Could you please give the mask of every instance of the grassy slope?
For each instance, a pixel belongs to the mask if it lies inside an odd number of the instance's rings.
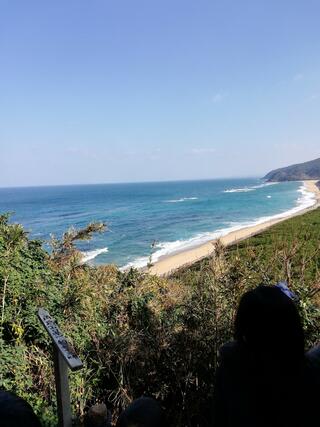
[[[230,248],[229,253],[231,257],[237,255],[246,259],[249,253],[257,252],[257,257],[263,266],[266,266],[271,279],[281,280],[283,276],[293,286],[306,285],[307,288],[320,285],[320,278],[319,274],[320,266],[320,209],[308,213],[291,219],[276,225],[263,233],[240,243],[237,247]]]
[[[245,263],[250,257],[250,252],[253,257],[252,251],[259,255],[264,262],[273,261],[276,252],[279,256],[279,251],[288,250],[290,249],[299,255],[301,259],[304,257],[312,257],[312,263],[308,265],[308,275],[314,279],[320,266],[320,258],[318,253],[320,246],[320,208],[303,215],[292,218],[273,226],[265,231],[228,248],[226,251],[229,258],[236,256],[240,257]],[[192,266],[178,270],[172,277],[184,277],[185,273],[199,271],[209,264],[210,258],[196,262]]]
[[[238,281],[242,282],[242,289],[251,288],[261,283],[272,284],[285,279],[290,287],[301,297],[301,311],[304,316],[307,340],[309,346],[320,340],[318,331],[320,319],[319,315],[320,303],[320,208],[303,215],[292,218],[280,223],[261,233],[226,249],[225,254],[226,263],[229,269],[226,275],[226,280],[230,283]],[[202,273],[210,267],[211,259],[207,258],[187,268],[183,268],[171,276],[184,282],[189,280],[193,281],[196,276],[200,282]],[[238,296],[242,295],[240,288]]]
[[[244,241],[238,244],[238,248],[240,251],[246,248],[263,246],[265,255],[265,257],[272,256],[273,250],[281,244],[285,244],[288,242],[291,244],[297,240],[307,243],[303,248],[309,252],[319,248],[320,226],[320,208],[303,215],[297,216],[274,226],[264,232]],[[235,250],[234,246],[231,250]]]

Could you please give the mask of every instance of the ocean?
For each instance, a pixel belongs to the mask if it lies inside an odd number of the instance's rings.
[[[299,211],[314,204],[314,195],[306,191],[302,182],[267,183],[255,178],[249,179],[231,179],[148,183],[114,184],[11,188],[0,188],[0,213],[13,212],[11,221],[21,223],[30,234],[31,238],[42,239],[46,248],[51,234],[59,237],[70,227],[83,227],[93,221],[102,221],[106,223],[109,231],[95,236],[91,241],[78,243],[79,248],[83,253],[85,261],[94,264],[115,263],[120,267],[136,266],[141,267],[146,265],[154,241],[153,261],[170,254],[193,247],[234,230]]]

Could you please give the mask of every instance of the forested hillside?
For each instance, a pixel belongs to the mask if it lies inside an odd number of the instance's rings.
[[[311,180],[320,180],[320,158],[314,160],[303,163],[297,164],[290,166],[274,170],[268,173],[264,178],[269,181],[288,181]]]

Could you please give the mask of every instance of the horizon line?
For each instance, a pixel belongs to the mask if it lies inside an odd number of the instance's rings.
[[[107,185],[112,185],[145,184],[169,183],[180,182],[205,181],[225,180],[238,179],[263,179],[265,178],[255,175],[248,175],[246,176],[233,176],[227,177],[205,178],[178,179],[167,180],[141,181],[115,181],[107,182],[85,183],[61,184],[51,184],[29,185],[20,185],[4,186],[0,186],[0,189],[11,189],[34,188],[59,187],[69,187],[84,186]]]

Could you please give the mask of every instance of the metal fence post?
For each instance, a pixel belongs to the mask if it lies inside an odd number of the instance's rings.
[[[80,370],[83,366],[83,364],[60,331],[54,320],[47,311],[42,308],[38,309],[38,317],[48,333],[53,343],[54,361],[56,393],[58,413],[59,427],[72,427],[72,416],[70,400],[70,396],[68,374],[68,368],[73,371]]]

